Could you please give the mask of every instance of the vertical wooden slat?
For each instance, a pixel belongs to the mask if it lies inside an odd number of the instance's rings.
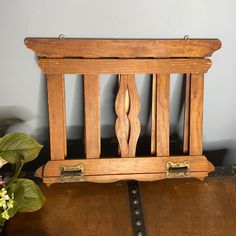
[[[117,116],[116,124],[115,126],[116,134],[119,144],[121,155],[121,157],[135,157],[136,148],[137,142],[140,132],[140,122],[138,116],[140,109],[140,102],[135,82],[135,75],[121,75],[120,77],[119,90],[116,99],[115,104],[115,108]]]
[[[129,111],[130,106],[130,102],[128,90],[126,90],[125,101],[125,110],[127,114]],[[127,75],[121,74],[119,74],[118,77],[118,85],[120,85],[120,82],[122,78],[123,77],[127,78]]]
[[[191,78],[191,74],[186,74],[185,81],[185,96],[184,113],[184,121],[183,138],[183,153],[188,153],[189,149],[189,125],[190,117],[189,119],[190,105],[190,88]]]
[[[51,159],[54,160],[60,160],[65,159],[66,155],[67,155],[66,138],[66,129],[65,106],[65,92],[64,79],[64,75],[58,74],[54,74],[50,75],[47,75],[47,79],[48,101],[49,116],[50,136],[50,145]]]
[[[152,77],[152,103],[151,120],[151,154],[155,154],[156,152],[156,114],[157,116],[156,107],[157,98],[156,91],[157,88],[156,83],[156,74],[153,74]]]
[[[123,75],[119,74],[117,75],[118,83],[118,87],[119,89],[121,78],[121,76]],[[119,156],[121,153],[119,143],[118,144],[118,150],[117,151]]]
[[[203,147],[202,148],[203,127],[203,106],[204,84],[204,74],[200,73],[199,74],[195,73],[191,75],[191,81],[190,102],[190,138],[189,151],[190,155],[201,155]]]
[[[115,109],[117,116],[116,122],[115,125],[115,130],[119,145],[119,150],[121,154],[121,157],[128,157],[129,155],[128,145],[129,131],[129,123],[128,116],[126,110],[126,96],[128,87],[127,83],[127,75],[120,75],[119,78],[119,88],[115,102]]]
[[[135,157],[137,143],[139,135],[141,130],[140,121],[138,115],[140,111],[140,101],[136,86],[135,77],[135,75],[128,75],[128,86],[129,102],[130,106],[128,115],[130,127],[129,146],[129,157]]]
[[[126,114],[128,114],[130,107],[130,103],[128,90],[126,90],[125,101],[125,110]],[[121,78],[126,75],[121,74],[119,75],[118,76],[118,85],[120,85]],[[118,144],[118,155],[119,155],[121,154],[120,147]],[[127,130],[127,135],[125,136],[129,137],[129,130]]]
[[[85,142],[86,158],[99,158],[100,156],[101,149],[100,130],[100,92],[99,79],[98,75],[92,74],[85,74],[84,77],[84,90],[85,112]]]
[[[170,136],[169,138],[170,130],[170,123],[169,125],[170,119],[170,75],[168,74],[161,74],[157,76],[157,115],[156,120],[157,118],[156,125],[156,150],[157,156],[169,156],[169,148]]]

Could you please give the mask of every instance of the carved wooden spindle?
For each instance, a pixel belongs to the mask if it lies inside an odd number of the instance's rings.
[[[115,126],[116,133],[120,148],[121,157],[134,157],[136,149],[137,142],[140,132],[140,122],[138,116],[140,109],[140,102],[136,87],[135,80],[135,75],[122,75],[120,78],[120,82],[119,89],[115,103],[115,107],[117,118]],[[126,99],[127,93],[129,96],[129,110],[127,110],[127,97]]]
[[[131,157],[135,157],[136,147],[139,135],[141,130],[140,121],[138,115],[140,111],[140,103],[139,94],[138,96],[135,80],[135,75],[130,75],[128,81],[128,91],[129,95],[130,107],[128,115],[130,127],[129,146],[129,156]]]
[[[115,108],[117,116],[115,127],[116,134],[119,144],[119,146],[122,158],[123,157],[128,157],[128,147],[129,127],[129,122],[127,114],[125,108],[125,100],[127,89],[127,77],[125,76],[121,77],[123,78],[120,77],[119,85],[119,89],[117,95],[115,103]]]
[[[129,95],[128,90],[126,90],[125,101],[125,110],[127,114],[129,111],[130,106]],[[124,76],[123,74],[119,74],[118,77],[118,85],[120,85],[120,82],[123,76]],[[121,154],[120,147],[118,144],[118,155],[119,155]],[[129,137],[129,133],[127,133],[127,137]]]

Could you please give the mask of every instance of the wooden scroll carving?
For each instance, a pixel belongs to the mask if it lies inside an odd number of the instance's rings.
[[[39,58],[39,65],[42,71],[47,76],[48,94],[51,158],[42,169],[42,177],[45,183],[50,184],[60,182],[88,181],[93,182],[112,182],[122,180],[152,181],[167,178],[193,177],[203,179],[214,169],[212,165],[202,153],[203,123],[203,110],[204,78],[212,63],[209,57],[222,46],[218,39],[192,40],[162,40],[154,39],[148,40],[142,39],[138,40],[110,39],[68,39],[38,38],[27,38],[25,42],[26,46],[34,51]],[[66,74],[82,74],[84,79],[84,96],[85,124],[84,131],[86,156],[84,160],[79,157],[67,158],[64,76]],[[120,156],[110,158],[101,156],[100,113],[100,101],[99,74],[117,74],[119,78],[119,87],[114,106],[117,116],[115,127],[115,131],[119,146]],[[183,141],[183,152],[178,156],[171,156],[170,149],[170,76],[174,73],[186,74],[186,84]],[[140,123],[139,119],[140,101],[135,82],[135,74],[152,74],[152,91],[151,138],[150,154],[145,157],[136,157],[136,150],[138,139],[140,135]]]
[[[121,75],[120,80],[119,89],[115,103],[115,109],[118,117],[117,118],[115,126],[116,134],[119,144],[121,155],[121,157],[135,157],[136,147],[138,139],[140,132],[140,122],[138,116],[140,109],[140,103],[139,96],[137,92],[135,81],[135,75]],[[127,101],[126,96],[128,96],[128,108],[126,101]]]

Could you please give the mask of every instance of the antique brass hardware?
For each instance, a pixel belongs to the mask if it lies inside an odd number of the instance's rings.
[[[84,180],[84,166],[81,164],[80,164],[76,166],[61,166],[60,171],[60,180],[62,183],[67,182],[83,182]]]
[[[189,171],[190,165],[189,161],[179,162],[174,163],[174,162],[169,161],[168,163],[167,161],[167,178],[175,178],[188,177],[189,175]]]

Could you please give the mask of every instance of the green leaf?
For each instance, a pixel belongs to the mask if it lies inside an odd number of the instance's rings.
[[[18,211],[21,212],[31,212],[39,210],[43,205],[45,201],[45,198],[43,194],[39,188],[32,180],[26,179],[19,179],[21,178],[17,179],[15,183],[19,185],[24,188],[24,193],[23,198],[20,204]]]
[[[39,210],[43,205],[45,201],[45,198],[43,194],[39,188],[32,180],[19,178],[15,182],[10,185],[9,186],[9,194],[14,193],[14,207],[8,211],[11,218],[13,216],[18,212],[31,212]]]
[[[9,187],[8,191],[10,198],[12,193],[14,194],[14,199],[13,208],[8,211],[10,217],[13,217],[19,210],[21,206],[24,196],[24,190],[23,186],[22,186],[18,183],[16,182],[9,185]]]
[[[0,157],[4,159],[6,161],[12,164],[16,164],[21,162],[24,163],[34,160],[38,155],[42,147],[36,140],[29,136],[23,133],[11,133],[6,135],[0,139]]]

